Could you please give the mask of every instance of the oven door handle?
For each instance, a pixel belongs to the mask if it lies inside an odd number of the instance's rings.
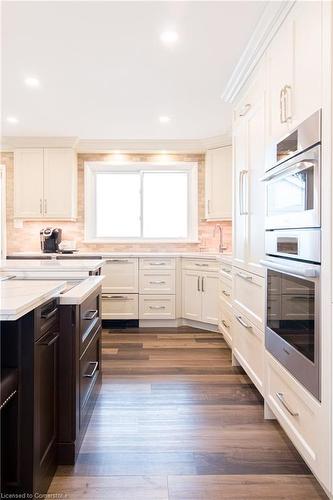
[[[306,265],[297,267],[293,267],[286,265],[282,265],[282,264],[267,260],[261,260],[260,263],[266,268],[287,273],[290,274],[307,278],[318,278],[320,274],[320,266],[310,265]]]
[[[279,168],[274,168],[272,169],[268,172],[260,179],[262,182],[266,182],[271,180],[274,178],[278,177],[288,171],[291,173],[304,170],[316,166],[316,163],[312,160],[304,160],[299,162]]]

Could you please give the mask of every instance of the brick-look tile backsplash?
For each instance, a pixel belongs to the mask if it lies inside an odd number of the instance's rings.
[[[6,191],[7,205],[7,254],[22,251],[36,251],[40,250],[39,241],[39,230],[46,225],[63,228],[63,239],[77,241],[77,248],[82,251],[195,251],[218,250],[218,235],[213,239],[213,230],[216,223],[204,221],[205,186],[204,155],[198,154],[178,154],[168,155],[175,161],[198,162],[199,239],[200,243],[177,244],[173,243],[121,244],[93,244],[84,242],[84,161],[105,161],[113,158],[113,154],[78,154],[78,218],[76,222],[70,221],[24,221],[22,228],[15,228],[13,216],[13,153],[1,153],[1,163],[6,165],[7,187]],[[127,161],[154,161],[160,157],[155,154],[131,154],[123,155]],[[224,231],[224,244],[228,247],[227,251],[231,251],[232,236],[231,238],[232,227],[231,222],[221,221]]]

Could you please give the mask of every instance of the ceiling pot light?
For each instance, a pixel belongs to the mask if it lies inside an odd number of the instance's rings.
[[[28,77],[26,78],[25,79],[25,84],[29,87],[34,88],[38,88],[40,85],[40,81],[35,77]]]
[[[170,122],[170,117],[166,116],[160,116],[159,119],[160,123],[166,123]]]
[[[175,31],[170,30],[168,31],[161,32],[160,39],[163,43],[167,45],[171,45],[177,42],[179,37],[178,33]]]
[[[18,118],[17,118],[13,116],[8,116],[6,120],[8,123],[13,124],[17,124],[19,122]]]

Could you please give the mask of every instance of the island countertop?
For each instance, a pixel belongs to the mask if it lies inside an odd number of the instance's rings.
[[[41,281],[25,280],[7,280],[5,281],[0,281],[0,320],[4,321],[7,320],[15,321],[37,307],[58,294],[66,288],[66,281],[56,280],[49,281],[45,280]]]
[[[0,272],[23,272],[60,273],[76,272],[87,273],[96,271],[106,262],[102,259],[66,259],[62,260],[50,259],[4,259],[0,261]],[[57,274],[57,276],[63,277],[63,274]]]

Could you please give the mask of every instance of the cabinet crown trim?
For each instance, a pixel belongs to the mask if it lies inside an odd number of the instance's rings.
[[[221,96],[224,101],[230,103],[234,102],[236,97],[259,61],[282,23],[295,3],[295,0],[268,2],[257,25],[230,78]]]

